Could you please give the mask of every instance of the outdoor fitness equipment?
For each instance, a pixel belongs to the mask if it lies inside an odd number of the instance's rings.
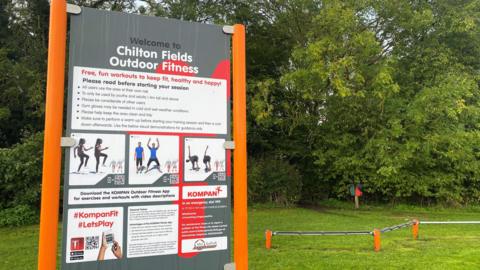
[[[408,222],[383,228],[384,229],[375,229],[371,231],[277,231],[265,230],[265,238],[266,242],[265,245],[266,249],[271,249],[272,240],[273,236],[290,236],[294,235],[299,236],[338,236],[361,235],[369,235],[373,236],[374,240],[374,251],[378,252],[381,248],[381,234],[389,232],[408,227],[412,226],[412,233],[413,239],[417,240],[419,232],[419,224],[430,225],[472,224],[480,224],[480,221],[420,221],[415,219]]]

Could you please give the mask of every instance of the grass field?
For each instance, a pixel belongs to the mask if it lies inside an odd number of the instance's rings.
[[[402,229],[382,235],[382,250],[377,253],[373,252],[373,240],[371,236],[278,236],[273,238],[272,250],[264,249],[264,229],[283,230],[369,230],[402,223],[413,218],[424,220],[480,220],[480,209],[443,209],[439,208],[429,209],[402,207],[391,208],[379,207],[365,207],[358,211],[351,210],[349,205],[343,204],[313,209],[300,208],[270,208],[263,206],[251,207],[249,217],[250,269],[384,269],[480,269],[480,225],[420,225],[420,240],[412,240],[410,228]],[[38,226],[28,226],[19,228],[0,228],[0,269],[35,269],[37,248]]]
[[[410,228],[402,229],[382,235],[382,250],[376,254],[373,250],[373,236],[281,236],[273,237],[272,250],[265,250],[264,245],[264,239],[262,232],[267,228],[274,230],[371,230],[375,227],[380,228],[402,223],[413,218],[417,218],[421,220],[480,220],[480,211],[472,209],[426,209],[399,207],[395,209],[377,208],[373,207],[357,211],[351,210],[349,206],[344,205],[340,207],[313,209],[251,209],[250,216],[250,257],[251,269],[480,269],[480,225],[420,225],[420,238],[416,241],[412,239]]]

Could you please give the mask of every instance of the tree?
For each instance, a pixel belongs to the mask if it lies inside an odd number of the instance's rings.
[[[478,180],[477,158],[478,78],[478,24],[473,20],[478,14],[478,3],[474,1],[451,2],[447,1],[418,2],[406,1],[323,1],[319,13],[313,20],[306,45],[297,47],[292,55],[290,68],[284,72],[279,84],[269,81],[263,82],[254,98],[257,122],[263,125],[279,127],[286,131],[280,141],[289,143],[277,145],[287,157],[301,167],[300,171],[309,171],[313,166],[319,178],[304,178],[304,200],[313,201],[325,195],[345,197],[348,183],[362,181],[370,194],[388,201],[401,198],[458,202],[478,200],[476,184]]]

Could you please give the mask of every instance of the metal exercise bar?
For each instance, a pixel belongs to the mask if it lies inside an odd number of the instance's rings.
[[[266,248],[269,249],[271,248],[272,240],[272,236],[277,235],[320,235],[318,236],[326,235],[338,236],[357,235],[372,235],[374,240],[374,249],[377,253],[381,248],[381,234],[392,231],[407,227],[412,226],[412,234],[414,239],[418,239],[419,224],[480,224],[480,221],[419,221],[415,219],[405,223],[383,228],[382,230],[376,229],[372,231],[274,231],[268,230],[265,232],[266,242]]]
[[[406,223],[405,223],[388,227],[386,227],[380,230],[381,234],[382,233],[388,232],[396,230],[413,225],[413,221],[411,221]]]
[[[374,234],[370,231],[275,231],[271,233],[273,234],[271,235],[330,235],[334,236],[339,235],[370,235]]]
[[[480,221],[419,221],[420,224],[480,224]]]

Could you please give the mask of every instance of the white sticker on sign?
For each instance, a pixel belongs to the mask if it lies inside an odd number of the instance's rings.
[[[227,237],[210,237],[212,238],[208,238],[190,239],[182,240],[182,252],[184,253],[201,252],[205,252],[219,250],[223,250],[227,249]]]
[[[73,74],[73,85],[72,110],[72,129],[87,130],[146,131],[185,133],[200,133],[227,134],[227,80],[201,77],[195,77],[105,69],[83,67],[75,66]]]
[[[127,257],[131,258],[136,257],[142,257],[172,254],[176,254],[178,250],[178,205],[173,204],[171,205],[137,206],[128,208],[128,228],[127,251]]]
[[[151,202],[173,201],[178,200],[178,187],[151,187],[147,188],[102,188],[80,189],[70,189],[68,193],[68,202],[70,205],[87,204],[101,204],[124,203]]]

